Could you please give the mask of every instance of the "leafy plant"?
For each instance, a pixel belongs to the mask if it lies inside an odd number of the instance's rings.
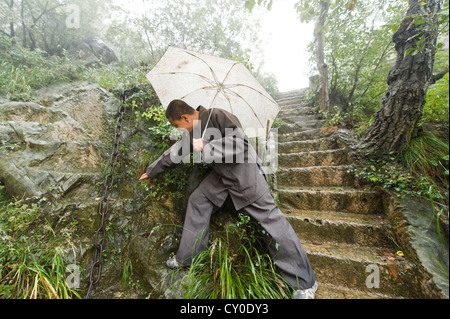
[[[431,133],[425,133],[411,140],[410,144],[403,157],[405,165],[410,171],[419,173],[432,178],[437,181],[441,181],[443,185],[448,184],[449,145],[448,142]]]
[[[208,249],[197,256],[192,263],[186,275],[173,284],[172,292],[184,298],[215,299],[219,298],[236,299],[259,298],[274,299],[289,298],[291,293],[285,280],[277,273],[269,255],[261,253],[261,249],[257,247],[257,243],[264,234],[260,231],[247,215],[240,214],[238,222],[229,226],[225,231],[225,238],[217,237]]]
[[[433,185],[433,181],[425,176],[415,176],[409,171],[397,162],[395,158],[391,157],[389,161],[374,159],[369,160],[364,166],[356,168],[350,168],[347,172],[354,172],[356,177],[361,178],[367,181],[395,191],[399,197],[403,198],[405,195],[418,196],[428,199],[430,185]],[[433,188],[432,196],[436,199],[443,199],[445,195],[448,197],[448,194],[443,194],[440,191]]]
[[[36,204],[28,204],[21,200],[13,202],[0,201],[0,298],[41,299],[80,298],[78,292],[67,285],[65,272],[67,264],[62,255],[64,247],[57,237],[50,238],[54,234],[53,230],[45,235],[32,225],[40,216],[40,212]]]
[[[51,56],[53,57],[45,57],[44,53],[37,49],[33,51],[22,47],[18,44],[12,45],[11,40],[0,34],[0,56],[1,60],[0,69],[0,95],[3,95],[12,100],[30,100],[34,95],[36,90],[54,83],[61,82],[68,82],[81,79],[80,74],[83,67],[71,62],[63,57]]]
[[[440,217],[444,211],[444,208],[442,208],[437,212],[436,217],[436,226],[439,239],[443,247],[445,248],[444,240],[443,240],[440,228]],[[435,202],[432,195],[432,186],[430,186],[429,191],[429,198],[432,208],[433,212],[436,212]],[[447,219],[448,217],[448,210],[447,212]]]
[[[325,125],[328,126],[334,126],[339,124],[344,118],[338,106],[334,106],[330,111],[325,111],[319,110],[319,114],[320,113],[322,118],[325,119]]]

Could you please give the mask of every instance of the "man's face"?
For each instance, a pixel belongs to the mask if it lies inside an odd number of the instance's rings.
[[[183,130],[184,129],[188,131],[188,132],[192,132],[193,128],[193,120],[192,116],[186,115],[181,115],[181,118],[178,120],[174,120],[171,118],[169,118],[169,122],[176,128],[179,130]]]

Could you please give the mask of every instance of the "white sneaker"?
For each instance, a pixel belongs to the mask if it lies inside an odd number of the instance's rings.
[[[293,292],[292,299],[314,299],[315,297],[315,293],[318,287],[318,285],[316,281],[313,286],[311,288],[303,290],[296,290]]]
[[[171,269],[176,269],[181,267],[183,266],[179,263],[177,261],[175,257],[175,256],[166,261],[166,266]]]

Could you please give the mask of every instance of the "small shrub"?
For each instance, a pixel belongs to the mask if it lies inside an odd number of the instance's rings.
[[[41,299],[80,298],[79,292],[67,286],[65,273],[67,264],[63,257],[64,246],[61,242],[61,239],[51,238],[51,234],[43,235],[43,231],[33,226],[34,222],[40,218],[40,211],[36,204],[28,204],[23,201],[7,202],[3,199],[0,203],[0,298],[25,299]]]
[[[289,298],[291,293],[287,283],[277,272],[269,255],[261,252],[261,248],[257,247],[258,243],[265,234],[257,226],[254,220],[243,214],[239,214],[239,221],[229,226],[225,231],[225,238],[217,237],[206,251],[199,254],[192,263],[186,275],[174,283],[172,287],[172,294],[181,295],[181,298],[196,299],[276,299]]]

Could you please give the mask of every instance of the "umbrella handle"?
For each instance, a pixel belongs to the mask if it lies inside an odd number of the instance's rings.
[[[204,131],[202,135],[202,139],[203,139],[206,132],[206,130],[208,126],[212,113],[214,108],[211,108],[211,109],[206,125]]]

